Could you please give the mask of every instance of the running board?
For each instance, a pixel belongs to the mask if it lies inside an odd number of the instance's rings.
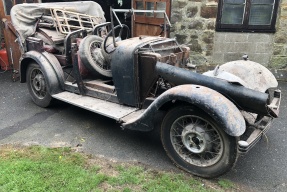
[[[69,103],[76,106],[96,113],[116,120],[119,121],[124,117],[138,110],[138,108],[136,108],[124,106],[120,104],[114,103],[99,99],[87,96],[84,96],[69,92],[65,91],[60,93],[52,95],[53,98]]]

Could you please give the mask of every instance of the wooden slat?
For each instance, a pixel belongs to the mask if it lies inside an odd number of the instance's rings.
[[[161,32],[162,31],[160,27],[161,24],[164,24],[164,18],[156,18],[156,12],[153,16],[149,17],[145,15],[135,15],[135,19],[133,21],[132,26],[133,28],[132,33],[133,37],[139,36],[142,35],[146,35],[155,36],[162,35]],[[157,3],[166,3],[166,11],[168,18],[170,18],[170,14],[171,0],[142,0],[144,6],[143,9],[147,10],[146,3],[149,2],[154,3],[154,10],[157,10]],[[137,9],[136,4],[136,2],[139,2],[139,0],[133,0],[132,3],[132,7],[135,9]]]

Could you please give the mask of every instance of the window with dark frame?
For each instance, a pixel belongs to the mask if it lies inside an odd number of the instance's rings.
[[[217,19],[216,27],[216,31],[224,31],[245,32],[275,32],[275,27],[278,8],[279,0],[219,0],[218,12]]]

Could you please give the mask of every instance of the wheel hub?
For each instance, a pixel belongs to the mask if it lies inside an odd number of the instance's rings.
[[[204,152],[208,147],[208,142],[206,141],[210,141],[210,139],[209,135],[204,133],[205,131],[204,129],[198,126],[195,126],[194,124],[190,124],[186,126],[182,132],[182,140],[185,147],[190,151],[197,154]]]
[[[190,115],[186,115],[175,119],[171,127],[170,131],[171,141],[174,149],[181,158],[188,163],[200,167],[205,167],[213,165],[219,161],[223,154],[223,140],[216,127],[207,120],[197,116]]]
[[[33,78],[32,83],[33,83],[33,87],[34,87],[36,91],[43,91],[45,88],[45,82],[42,74],[38,74]]]

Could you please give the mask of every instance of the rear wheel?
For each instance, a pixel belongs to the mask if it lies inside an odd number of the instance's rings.
[[[230,170],[236,161],[237,157],[237,142],[236,138],[227,135],[216,123],[213,119],[200,109],[189,106],[180,106],[169,111],[164,118],[161,129],[161,138],[163,146],[167,154],[177,166],[195,175],[208,178],[216,177],[221,175]]]
[[[52,98],[48,91],[47,86],[47,79],[44,74],[42,70],[39,65],[35,63],[30,63],[27,69],[26,77],[28,89],[32,99],[38,106],[42,107],[46,107],[50,106],[51,102],[52,102]]]

